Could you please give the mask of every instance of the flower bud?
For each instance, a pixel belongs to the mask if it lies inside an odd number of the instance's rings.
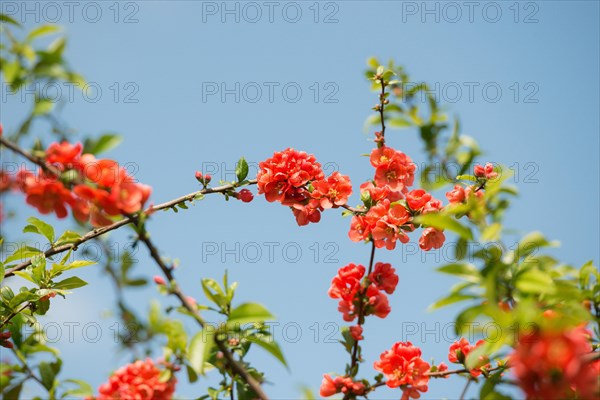
[[[166,283],[166,281],[160,276],[157,275],[153,277],[154,282],[158,285],[165,285]]]
[[[238,192],[236,197],[240,200],[245,203],[248,203],[252,201],[254,196],[253,195],[251,191],[247,189],[243,189]]]

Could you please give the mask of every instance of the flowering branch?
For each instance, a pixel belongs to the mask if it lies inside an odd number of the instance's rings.
[[[135,216],[129,216],[108,226],[96,228],[70,243],[54,247],[44,253],[46,258],[72,249],[76,250],[79,245],[99,236],[116,229],[134,222]],[[236,188],[238,184],[228,184],[213,188],[206,188],[180,197],[158,205],[148,207],[144,212],[146,215],[156,211],[168,209],[173,207],[180,203],[193,200],[199,196],[214,193],[223,193],[228,192]],[[4,277],[14,276],[14,272],[22,270],[31,265],[31,259],[5,271]],[[248,185],[256,184],[256,179],[247,181]]]

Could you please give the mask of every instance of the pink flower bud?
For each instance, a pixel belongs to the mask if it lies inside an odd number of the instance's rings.
[[[208,174],[204,176],[204,180],[206,184],[210,183],[211,179],[212,181],[212,176]]]
[[[197,180],[201,182],[203,180],[203,176],[201,172],[200,171],[196,171],[195,173],[195,177]]]
[[[485,175],[485,171],[484,167],[480,165],[476,165],[474,168],[474,173],[476,177],[484,177]]]
[[[166,281],[160,276],[157,275],[153,277],[154,282],[158,285],[165,285],[166,283]]]

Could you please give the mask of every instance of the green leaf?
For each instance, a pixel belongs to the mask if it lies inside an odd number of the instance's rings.
[[[97,140],[90,139],[86,140],[83,152],[86,153],[90,153],[96,155],[110,150],[114,148],[120,144],[123,140],[123,136],[113,133],[108,133],[101,136]]]
[[[12,24],[19,27],[21,26],[17,21],[5,14],[1,13],[0,14],[0,21]]]
[[[70,397],[74,396],[81,397],[93,397],[94,390],[91,385],[84,381],[75,379],[68,379],[63,382],[72,383],[78,386],[77,387],[69,390],[64,393],[64,397]]]
[[[42,25],[38,27],[29,32],[25,40],[29,42],[36,38],[41,36],[46,35],[57,32],[61,30],[61,27],[57,25]]]
[[[477,298],[476,296],[472,295],[468,295],[457,293],[453,293],[440,299],[428,307],[428,311],[432,311],[446,306],[452,304],[462,301]]]
[[[27,291],[23,292],[21,292],[15,295],[10,301],[9,305],[13,308],[23,303],[28,302],[36,301],[40,298],[37,294]]]
[[[41,362],[39,365],[39,370],[42,383],[45,388],[50,391],[54,387],[56,373],[49,362]]]
[[[53,109],[55,104],[54,102],[48,99],[37,99],[35,103],[33,111],[33,115],[37,116],[49,114]]]
[[[518,260],[536,252],[543,247],[554,247],[558,245],[558,242],[554,241],[550,242],[544,237],[542,233],[538,232],[532,232],[523,238],[519,243],[517,248],[514,252],[514,261]]]
[[[256,344],[261,347],[267,351],[283,364],[284,366],[288,367],[286,361],[282,352],[278,344],[274,341],[272,337],[269,336],[269,339],[265,340],[261,338],[254,336],[248,336],[247,339],[251,342]]]
[[[23,246],[18,249],[10,256],[4,260],[4,263],[7,264],[11,262],[20,260],[30,258],[43,252],[39,249],[27,246]]]
[[[235,170],[238,182],[241,182],[247,177],[249,168],[247,163],[244,157],[241,157],[238,162],[236,166],[236,170]]]
[[[53,285],[52,288],[66,290],[78,288],[87,285],[87,282],[86,282],[81,279],[77,277],[71,277],[64,280],[58,282]]]
[[[23,230],[23,232],[31,232],[40,234],[47,238],[50,243],[53,243],[55,235],[53,227],[49,224],[35,217],[31,217],[26,220],[31,225],[27,225]]]
[[[439,213],[428,213],[416,217],[415,222],[426,225],[434,227],[438,229],[447,229],[456,233],[461,237],[467,240],[473,240],[473,235],[470,228],[467,227],[458,222],[454,217],[447,215]]]
[[[26,270],[24,271],[14,271],[13,274],[29,281],[35,284],[37,284],[37,282],[32,278],[31,273]]]
[[[211,329],[204,329],[198,333],[191,339],[188,350],[188,359],[190,365],[196,373],[203,375],[205,370],[205,364],[209,358],[211,351],[215,344],[214,338],[215,330]]]
[[[263,306],[256,303],[244,303],[232,310],[227,321],[227,326],[242,325],[248,323],[261,323],[268,320],[273,320],[276,318]]]
[[[468,263],[451,263],[438,268],[437,270],[440,272],[452,275],[457,276],[467,281],[475,283],[480,283],[480,273],[478,269],[472,264]]]
[[[405,128],[413,126],[412,122],[403,118],[393,118],[388,121],[388,125],[392,128]]]
[[[4,278],[5,270],[4,263],[0,262],[0,283],[2,282]]]
[[[455,178],[458,180],[466,180],[474,182],[478,182],[478,180],[475,176],[471,175],[459,175]]]
[[[486,226],[483,231],[481,235],[481,240],[484,241],[495,241],[499,239],[502,228],[502,225],[499,223],[493,223],[493,224]]]
[[[555,293],[556,287],[552,278],[547,274],[537,269],[529,269],[517,276],[515,285],[518,290],[525,293],[549,293],[547,294]]]
[[[21,398],[20,395],[23,383],[22,382],[5,393],[4,391],[3,394],[3,399],[6,400],[18,400]],[[0,14],[0,18],[4,15]]]
[[[58,238],[55,244],[58,245],[66,244],[68,243],[72,243],[81,238],[81,235],[78,233],[73,231],[67,230]]]
[[[62,264],[53,264],[51,271],[52,274],[55,275],[61,272],[84,267],[95,264],[97,263],[93,261],[83,260],[77,260],[69,264],[64,265]]]

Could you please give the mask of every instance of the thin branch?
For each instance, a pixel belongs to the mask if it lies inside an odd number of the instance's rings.
[[[66,244],[54,247],[44,253],[46,258],[72,249],[77,250],[78,246],[90,240],[116,229],[134,222],[135,216],[129,216],[108,226],[96,228],[71,243]],[[143,212],[147,214],[157,211],[174,207],[175,205],[185,201],[190,201],[200,195],[215,193],[223,193],[234,189],[239,186],[236,184],[228,184],[217,187],[203,189],[157,205],[149,207]],[[13,276],[16,271],[23,270],[31,264],[31,259],[5,271],[5,277]],[[256,179],[247,181],[248,185],[256,184]]]
[[[352,351],[351,360],[350,373],[354,376],[357,374],[352,372],[356,367],[358,363],[358,355],[359,341],[355,340]],[[360,299],[358,313],[358,325],[361,326],[364,324],[364,307],[362,299],[366,292],[367,288],[365,288],[360,291],[359,296]],[[368,269],[367,276],[371,274],[373,266],[374,260],[375,250],[376,248],[374,242],[372,242],[369,264]]]
[[[60,170],[59,170],[53,166],[46,163],[45,160],[39,157],[35,156],[6,139],[2,136],[0,136],[0,144],[6,147],[12,151],[22,156],[33,163],[41,167],[45,172],[58,176],[60,175]]]
[[[32,370],[31,370],[26,361],[20,353],[15,348],[11,348],[12,351],[20,362],[27,373],[27,377],[33,379],[46,389],[46,388],[44,384],[41,379],[36,376]]]
[[[463,400],[465,397],[468,389],[470,385],[473,380],[469,377],[461,393],[459,400]]]
[[[13,311],[1,324],[0,326],[0,330],[13,318],[17,315],[24,311],[24,310],[28,308],[33,304],[29,302],[26,304],[18,310],[17,311]]]
[[[200,326],[204,328],[206,324],[205,320],[201,317],[197,310],[180,289],[174,278],[173,269],[165,264],[160,255],[156,247],[151,240],[144,229],[140,234],[140,240],[145,244],[149,251],[151,256],[159,267],[169,282],[169,292],[178,298],[183,307],[187,310]],[[245,368],[236,361],[231,353],[224,343],[215,337],[215,342],[220,351],[223,353],[225,359],[234,373],[240,376],[252,389],[261,400],[268,400],[268,396],[264,392],[258,382],[247,372]]]

